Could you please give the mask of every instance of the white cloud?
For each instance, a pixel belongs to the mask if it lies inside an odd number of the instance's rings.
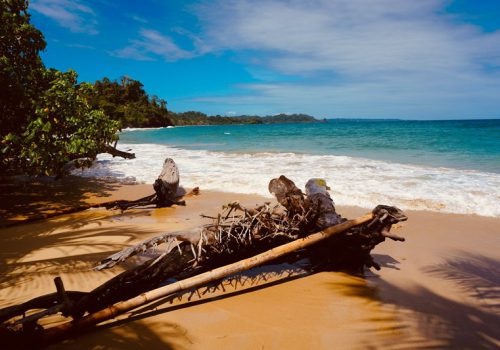
[[[148,23],[148,20],[147,20],[142,17],[135,15],[131,15],[130,18],[133,19],[133,20],[138,22],[144,24]]]
[[[95,50],[95,48],[94,46],[81,44],[75,43],[71,43],[67,45],[69,47],[83,49],[91,50]]]
[[[139,39],[131,40],[130,45],[124,48],[112,52],[112,54],[119,57],[140,60],[153,60],[157,58],[160,58],[166,61],[174,61],[193,57],[197,54],[194,52],[185,50],[176,45],[170,37],[164,35],[157,31],[149,29],[141,29],[139,32]]]
[[[247,96],[203,98],[205,102],[237,104],[241,103],[266,104],[272,106],[293,106],[299,110],[316,109],[321,105],[333,115],[342,114],[354,116],[363,113],[374,116],[426,116],[421,113],[431,113],[435,116],[492,115],[500,116],[500,103],[497,98],[500,94],[500,32],[487,33],[474,26],[465,24],[444,12],[447,0],[402,1],[398,0],[346,0],[304,1],[232,0],[199,6],[196,10],[203,25],[205,45],[215,51],[234,50],[238,51],[249,50],[252,54],[252,64],[258,64],[276,72],[301,77],[300,81],[292,82],[239,86],[248,92]]]
[[[37,12],[50,18],[57,22],[61,27],[67,28],[73,32],[91,34],[93,35],[98,33],[96,16],[93,10],[89,7],[80,3],[79,1],[59,0],[38,0],[31,3],[30,8]]]

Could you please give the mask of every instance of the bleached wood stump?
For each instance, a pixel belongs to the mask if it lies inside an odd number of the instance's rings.
[[[174,161],[170,158],[166,158],[163,165],[163,168],[158,178],[155,182],[153,186],[157,196],[157,206],[159,207],[169,205],[171,205],[176,199],[179,186],[180,177],[178,168]]]

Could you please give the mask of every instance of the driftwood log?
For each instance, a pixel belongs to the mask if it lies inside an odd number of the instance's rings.
[[[131,201],[121,200],[109,202],[94,205],[91,207],[104,207],[108,209],[112,209],[117,208],[123,210],[138,207],[153,205],[157,207],[167,207],[175,204],[180,205],[185,205],[185,201],[179,200],[177,193],[179,186],[179,181],[180,177],[178,168],[172,158],[166,158],[163,165],[162,171],[154,183],[153,186],[155,193],[146,197]]]
[[[17,320],[15,326],[25,331],[34,331],[37,319],[46,316],[48,312],[61,312],[65,315],[69,315],[75,320],[52,330],[48,329],[39,333],[42,338],[52,340],[74,331],[100,322],[160,297],[216,281],[238,271],[278,258],[293,251],[294,255],[287,258],[292,261],[305,257],[310,259],[314,268],[361,270],[364,266],[380,268],[369,254],[375,246],[386,239],[404,240],[389,233],[391,226],[396,223],[408,219],[399,209],[387,206],[378,206],[369,214],[356,220],[347,220],[336,213],[334,204],[328,192],[328,187],[323,179],[312,179],[307,182],[305,195],[289,178],[282,176],[269,182],[269,189],[276,197],[279,204],[272,207],[269,203],[253,208],[245,208],[237,203],[231,203],[224,207],[223,212],[212,218],[213,222],[200,228],[194,236],[192,232],[166,234],[149,239],[102,260],[96,269],[110,268],[141,252],[165,243],[168,247],[156,257],[141,265],[121,273],[104,284],[87,293],[76,296],[73,292],[65,292],[61,282],[51,308],[31,316],[27,321]],[[178,186],[178,171],[165,172],[166,185],[157,183],[163,194],[173,193],[172,187]],[[25,303],[24,307],[0,310],[0,321],[6,321],[27,310],[32,305]],[[165,161],[166,168],[172,170],[172,163]],[[311,245],[320,240],[324,240],[321,245]],[[11,329],[7,321],[5,329]]]
[[[364,224],[370,221],[376,216],[372,213],[366,215],[353,220],[347,220],[342,223],[305,237],[276,247],[252,257],[193,276],[141,294],[128,300],[120,302],[114,305],[70,322],[48,329],[44,335],[44,341],[48,342],[59,339],[68,334],[73,334],[97,324],[113,318],[126,312],[164,297],[180,292],[203,286],[215,281],[219,281],[223,278],[239,272],[247,270],[258,266],[301,249],[303,249],[337,234],[341,233],[355,226]]]
[[[114,157],[118,156],[126,159],[134,159],[135,157],[135,153],[131,153],[119,150],[116,147],[116,142],[114,146],[109,145],[105,145],[102,150],[103,153],[108,153],[112,155]]]
[[[90,204],[60,209],[52,213],[44,214],[39,214],[18,222],[9,223],[1,227],[7,227],[15,225],[24,224],[36,221],[48,219],[54,217],[84,211],[93,208],[120,209],[122,211],[133,208],[152,206],[158,207],[168,207],[174,205],[179,205],[184,206],[186,201],[182,200],[183,196],[178,194],[180,176],[178,168],[174,161],[170,158],[166,158],[163,165],[162,171],[154,183],[153,186],[155,193],[136,200],[118,200],[95,204]],[[199,195],[199,188],[195,187],[187,195]]]

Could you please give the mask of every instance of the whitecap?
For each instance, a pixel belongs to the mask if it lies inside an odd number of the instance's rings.
[[[188,187],[200,186],[202,189],[255,194],[270,196],[267,190],[269,180],[282,174],[293,180],[299,187],[303,187],[309,178],[318,177],[326,179],[332,189],[332,196],[338,205],[353,205],[370,208],[378,204],[394,205],[404,209],[410,209],[492,216],[500,216],[500,174],[458,169],[429,167],[342,156],[287,153],[238,153],[216,152],[204,150],[188,150],[159,144],[121,144],[121,148],[131,148],[136,155],[135,159],[127,160],[103,154],[99,156],[93,167],[84,171],[78,170],[75,174],[94,177],[135,178],[138,182],[153,183],[160,171],[164,157],[170,157],[174,159],[180,170],[182,185]]]

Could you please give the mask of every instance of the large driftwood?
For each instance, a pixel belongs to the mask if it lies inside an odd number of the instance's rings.
[[[193,241],[193,235],[188,233],[165,234],[149,239],[115,254],[101,261],[96,269],[110,268],[137,254],[164,243],[174,244],[178,243],[178,247],[142,265],[126,271],[90,292],[75,305],[73,315],[77,317],[86,312],[91,312],[149,290],[165,280],[183,278],[260,253],[270,248],[344,221],[335,211],[332,201],[326,189],[326,183],[318,179],[310,180],[306,187],[311,196],[307,199],[291,180],[283,176],[270,182],[270,188],[276,191],[287,211],[283,213],[267,205],[252,209],[246,209],[235,203],[228,205],[225,212],[214,219],[214,224],[204,226],[199,232],[199,239]],[[364,265],[377,267],[369,255],[374,246],[386,238],[380,232],[395,221],[389,219],[374,225],[370,228],[345,237],[341,241],[329,242],[316,249],[315,254],[311,254],[315,265],[360,269]],[[392,209],[392,219],[398,216],[397,210]],[[385,215],[379,213],[381,207],[376,207],[376,215]]]
[[[163,165],[162,171],[153,185],[155,194],[133,201],[119,201],[115,207],[111,205],[106,208],[117,208],[124,210],[135,207],[153,205],[157,207],[164,207],[171,206],[175,204],[180,205],[185,205],[184,201],[179,200],[177,193],[179,186],[179,171],[177,166],[171,158],[166,158]]]
[[[306,184],[306,194],[313,207],[313,211],[318,214],[315,221],[318,228],[323,228],[339,224],[343,221],[342,217],[338,214],[336,212],[334,203],[330,196],[325,180],[316,178],[314,179],[310,179]]]
[[[280,205],[272,206],[267,203],[258,207],[247,209],[236,203],[227,204],[222,213],[213,218],[213,223],[201,227],[198,238],[188,234],[166,234],[152,238],[112,255],[101,262],[97,269],[109,268],[141,252],[164,243],[170,244],[160,255],[139,266],[124,272],[76,300],[69,302],[67,296],[63,307],[58,306],[46,311],[60,311],[75,318],[73,323],[79,326],[66,325],[54,330],[54,334],[58,335],[65,330],[76,329],[101,322],[102,317],[111,317],[118,312],[129,310],[140,303],[152,300],[148,295],[144,300],[145,293],[169,281],[182,280],[195,276],[191,281],[164,287],[168,293],[219,279],[234,272],[233,267],[248,268],[247,259],[253,256],[277,258],[276,251],[283,252],[279,246],[298,239],[302,240],[309,234],[318,231],[325,243],[311,247],[298,243],[295,248],[309,247],[295,255],[310,258],[314,265],[324,268],[350,268],[359,269],[365,266],[379,268],[371,257],[370,252],[374,246],[388,238],[399,240],[402,238],[388,234],[393,224],[407,219],[399,209],[393,207],[377,206],[372,213],[360,220],[348,221],[337,214],[326,184],[322,179],[311,179],[306,186],[306,195],[288,178],[282,176],[269,182],[269,190],[275,194]],[[173,193],[171,189],[178,185],[178,173],[166,171],[159,181],[164,194]],[[45,316],[43,311],[27,322],[21,321],[17,324],[32,325],[38,316]],[[258,258],[249,260],[261,263],[269,260]],[[201,275],[213,269],[218,272]],[[167,167],[171,169],[172,163],[166,161]],[[328,234],[340,231],[345,230],[340,234]],[[262,254],[270,249],[270,253]]]
[[[178,168],[175,163],[171,158],[166,158],[164,162],[162,171],[157,179],[154,184],[154,189],[156,193],[156,197],[157,205],[160,206],[164,203],[168,205],[172,203],[176,199],[180,179],[179,172]]]
[[[370,213],[356,219],[345,221],[339,224],[297,240],[271,249],[255,256],[224,266],[197,275],[141,294],[134,298],[124,301],[118,303],[100,311],[90,314],[82,318],[48,329],[43,336],[45,341],[49,342],[60,338],[113,318],[119,315],[156,300],[176,293],[205,285],[231,275],[263,264],[295,251],[306,248],[328,238],[333,235],[341,233],[351,228],[368,222],[372,220],[374,215]]]

